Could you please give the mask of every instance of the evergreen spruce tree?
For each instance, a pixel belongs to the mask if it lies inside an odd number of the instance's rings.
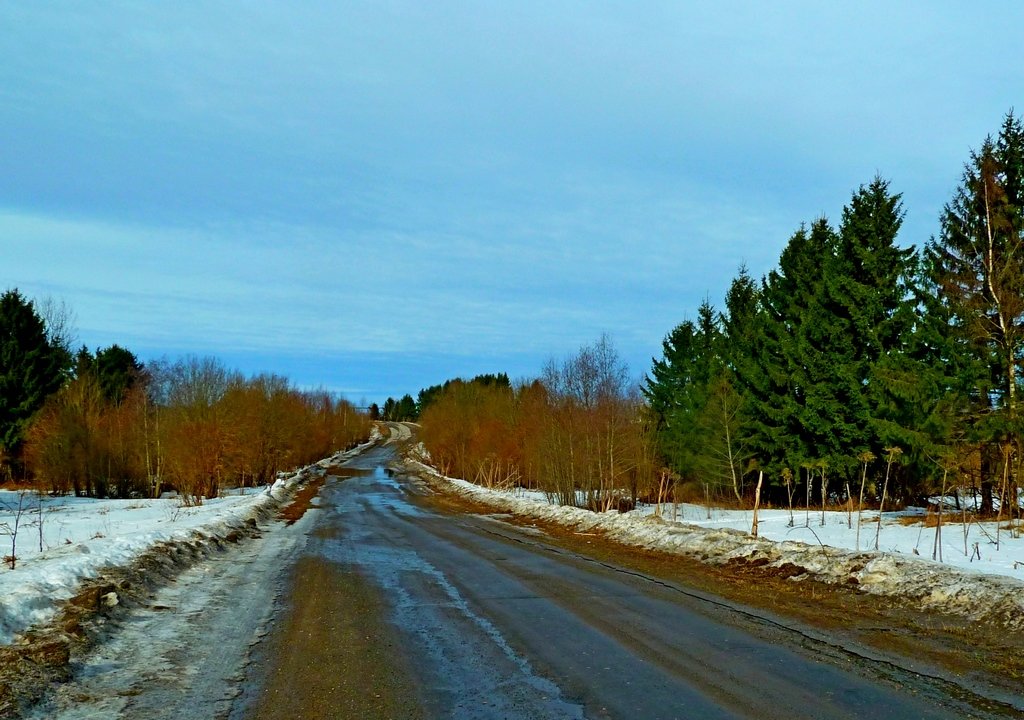
[[[725,312],[721,315],[722,339],[722,358],[729,369],[735,373],[736,368],[748,362],[752,356],[755,341],[760,332],[759,291],[756,283],[749,273],[745,265],[741,265],[736,278],[731,283],[725,298]]]
[[[121,403],[127,393],[143,376],[143,365],[131,351],[114,344],[107,348],[97,350],[95,357],[95,373],[102,392],[107,401],[117,404]]]
[[[710,378],[702,409],[696,419],[703,449],[698,466],[700,472],[709,482],[729,486],[739,502],[744,502],[744,476],[750,469],[750,448],[744,433],[746,397],[738,380],[737,368],[748,365],[751,361],[754,343],[759,332],[759,295],[757,285],[749,274],[745,265],[741,265],[725,296],[725,310],[719,317],[719,325],[716,374]]]
[[[0,448],[7,456],[18,459],[27,424],[35,412],[40,408],[47,397],[62,385],[70,356],[49,342],[45,324],[32,303],[15,289],[4,292],[0,297]]]
[[[859,187],[845,207],[834,250],[824,268],[818,322],[804,324],[805,334],[815,336],[816,357],[822,361],[812,386],[816,389],[807,413],[808,423],[824,430],[819,435],[819,455],[834,470],[847,475],[856,469],[858,454],[868,450],[879,456],[895,440],[879,437],[878,399],[873,396],[882,389],[871,382],[874,368],[886,357],[900,352],[904,334],[912,329],[912,317],[904,310],[911,301],[907,284],[914,249],[901,248],[895,243],[903,218],[900,195],[891,193],[887,182],[877,177],[868,185]]]
[[[706,299],[698,310],[698,319],[696,324],[688,320],[676,327],[663,341],[663,358],[653,361],[652,373],[646,377],[642,390],[649,403],[656,421],[659,446],[670,467],[683,477],[694,478],[701,464],[704,437],[700,417],[707,404],[711,383],[718,375],[722,365],[719,353],[721,330],[713,307]]]
[[[696,331],[692,321],[685,320],[674,328],[662,341],[662,355],[660,359],[652,358],[652,368],[649,374],[645,376],[641,389],[654,416],[659,433],[667,427],[669,418],[675,407],[679,405],[692,375],[691,367],[695,353],[695,339]]]
[[[808,370],[808,338],[802,326],[813,321],[811,313],[821,293],[822,268],[834,247],[834,235],[825,220],[818,220],[811,228],[801,227],[790,239],[780,258],[778,267],[762,280],[758,315],[752,322],[759,332],[751,333],[751,352],[748,362],[737,362],[735,369],[741,393],[745,397],[744,435],[755,458],[773,481],[784,468],[796,469],[807,460],[815,458],[815,442],[805,428],[808,385],[817,374]]]
[[[842,466],[843,451],[855,434],[855,426],[850,417],[858,414],[856,382],[843,371],[851,352],[852,339],[848,320],[839,314],[828,292],[828,284],[835,265],[839,238],[824,217],[811,226],[801,271],[806,274],[801,278],[800,289],[791,308],[792,334],[788,345],[798,428],[801,440],[800,464],[822,463],[831,470]],[[815,261],[816,268],[809,267],[806,261]]]
[[[988,371],[979,375],[973,395],[978,413],[976,428],[979,440],[989,445],[982,453],[983,510],[992,510],[991,481],[1001,457],[1020,451],[1021,421],[1019,407],[1021,364],[1024,353],[1024,125],[1012,112],[1007,115],[997,138],[987,138],[965,167],[961,184],[943,211],[941,235],[930,243],[929,251],[935,258],[937,281],[948,304],[955,325],[965,332],[976,361]]]
[[[942,467],[949,457],[959,454],[965,444],[976,440],[970,420],[976,397],[972,392],[984,371],[973,358],[968,336],[958,324],[938,285],[937,260],[928,247],[912,259],[909,286],[912,298],[897,309],[894,321],[907,329],[903,333],[898,347],[882,355],[872,367],[870,381],[873,419],[876,437],[883,447],[899,447],[905,449],[913,480],[919,483],[942,474]],[[921,494],[927,489],[919,484],[908,489],[911,494]]]
[[[412,421],[416,419],[416,403],[410,394],[405,394],[397,403],[395,409],[395,419],[403,421]]]

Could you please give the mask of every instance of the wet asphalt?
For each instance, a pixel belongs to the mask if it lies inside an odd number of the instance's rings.
[[[392,475],[386,467],[394,458],[394,447],[384,444],[347,463],[353,476],[329,481],[321,493],[316,528],[306,550],[339,570],[334,587],[319,585],[314,592],[346,594],[346,581],[371,590],[377,599],[374,610],[362,609],[368,624],[387,623],[391,654],[420,717],[493,720],[499,718],[950,718],[970,715],[955,701],[924,691],[866,663],[858,662],[767,622],[761,625],[730,606],[640,574],[546,544],[543,533],[504,522],[500,516],[441,514],[421,500],[427,490],[414,479]],[[369,710],[333,711],[338,718],[372,715],[374,687],[365,687]]]

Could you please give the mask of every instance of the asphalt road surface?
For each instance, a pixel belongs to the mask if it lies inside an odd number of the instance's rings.
[[[470,718],[951,718],[1014,715],[1012,710],[973,707],[952,688],[865,658],[776,623],[769,617],[684,587],[558,547],[541,532],[506,522],[502,517],[442,512],[425,499],[429,491],[414,479],[392,476],[386,468],[395,455],[394,444],[377,447],[349,463],[350,477],[329,480],[322,491],[311,537],[291,572],[283,602],[287,608],[251,663],[244,697],[231,715],[240,718]]]

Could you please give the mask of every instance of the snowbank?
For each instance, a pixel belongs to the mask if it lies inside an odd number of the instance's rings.
[[[825,525],[821,527],[821,513],[811,513],[808,527],[802,527],[807,518],[802,512],[795,519],[797,527],[788,528],[789,512],[773,510],[759,512],[759,539],[749,536],[751,512],[714,510],[709,521],[705,507],[679,505],[688,521],[674,521],[655,516],[650,506],[629,513],[599,512],[550,504],[543,494],[521,490],[505,491],[490,490],[459,479],[444,477],[414,456],[406,460],[413,470],[443,481],[451,490],[506,512],[558,524],[579,532],[599,532],[631,546],[684,555],[709,563],[744,562],[784,570],[795,582],[809,577],[822,582],[855,586],[864,592],[908,599],[923,608],[1019,627],[1024,626],[1024,581],[1004,575],[1024,566],[1024,541],[1003,531],[998,553],[986,538],[981,560],[969,561],[962,551],[963,540],[961,526],[947,525],[942,532],[951,546],[944,548],[944,557],[962,565],[934,562],[912,553],[924,536],[929,556],[934,529],[901,525],[897,513],[886,513],[881,532],[880,551],[855,550],[856,528],[848,528],[846,512],[825,512]],[[859,546],[873,546],[878,513],[864,514]],[[980,537],[995,536],[994,525],[976,528]],[[663,512],[671,516],[671,505]]]
[[[291,474],[281,474],[269,487],[227,491],[224,496],[187,508],[176,498],[136,500],[104,500],[70,497],[41,497],[29,492],[0,491],[0,557],[11,553],[9,526],[13,527],[19,500],[24,503],[17,539],[17,567],[0,566],[0,645],[13,643],[20,632],[54,617],[59,602],[73,597],[83,581],[97,577],[105,567],[125,566],[161,544],[197,540],[223,540],[259,517],[266,516],[312,475],[322,475],[325,468],[344,461],[372,445],[372,441],[344,453],[340,453]],[[42,544],[40,551],[40,521]]]

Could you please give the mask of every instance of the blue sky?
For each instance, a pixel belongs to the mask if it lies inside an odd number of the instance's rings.
[[[770,269],[794,228],[823,214],[836,220],[854,188],[881,173],[905,198],[904,244],[926,242],[969,154],[1013,106],[1024,111],[1023,5],[1017,3],[627,2],[440,2],[3,3],[0,13],[0,287],[66,300],[76,312],[79,340],[93,348],[119,342],[145,359],[189,353],[217,355],[234,368],[280,372],[300,383],[377,401],[458,375],[503,371],[521,378],[608,331],[637,376],[646,370],[664,335],[708,297],[717,305],[741,261],[758,277]]]

